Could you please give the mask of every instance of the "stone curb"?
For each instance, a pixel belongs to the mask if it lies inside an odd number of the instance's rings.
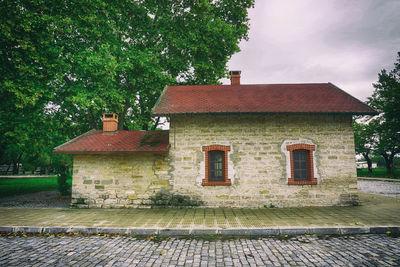
[[[28,233],[47,233],[51,234],[64,233],[100,234],[112,234],[135,235],[151,235],[174,236],[200,236],[211,235],[234,236],[277,236],[286,235],[290,236],[307,234],[326,235],[342,235],[365,234],[383,234],[387,232],[390,232],[394,234],[400,234],[400,226],[384,226],[342,227],[316,227],[271,228],[257,228],[240,229],[236,228],[228,229],[172,229],[164,228],[160,229],[152,228],[126,228],[104,227],[46,227],[24,226],[0,226],[0,232],[13,233],[21,232]]]
[[[373,181],[390,182],[400,183],[400,179],[394,179],[386,178],[382,178],[366,177],[358,177],[358,180],[361,181]]]

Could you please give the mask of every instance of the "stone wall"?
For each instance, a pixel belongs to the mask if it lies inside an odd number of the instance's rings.
[[[346,115],[193,115],[171,117],[170,127],[170,146],[169,159],[171,182],[174,191],[184,194],[196,196],[203,200],[207,206],[250,207],[269,207],[342,205],[355,203],[357,199],[357,184],[353,133],[351,125],[351,116]],[[318,181],[318,185],[288,185],[289,170],[287,152],[283,147],[287,144],[300,143],[312,144],[316,146],[314,154],[314,175]],[[205,168],[203,146],[214,145],[227,145],[231,147],[228,156],[228,177],[232,182],[232,186],[202,186],[201,182],[205,175]]]
[[[74,168],[72,202],[78,206],[99,207],[137,207],[162,188],[203,200],[206,206],[215,207],[273,207],[342,205],[355,203],[357,199],[357,182],[353,133],[351,125],[351,116],[347,115],[197,115],[190,116],[172,116],[170,126],[170,150],[168,155],[146,154],[120,155],[74,155]],[[313,172],[317,181],[317,185],[287,185],[290,170],[288,152],[285,146],[297,143],[308,144],[316,147],[313,153]],[[229,186],[203,186],[202,181],[205,177],[205,154],[201,147],[209,145],[220,145],[231,146],[228,155],[228,177],[233,183]]]
[[[106,155],[74,155],[74,162],[72,191],[72,204],[81,207],[114,208],[129,207],[136,207],[156,192],[163,188],[167,190],[171,189],[168,179],[168,164],[166,155],[150,154],[141,154],[115,155],[110,154]]]

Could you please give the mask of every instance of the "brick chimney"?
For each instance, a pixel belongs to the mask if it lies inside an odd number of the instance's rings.
[[[104,113],[103,116],[103,132],[112,132],[117,130],[118,128],[118,115],[114,113]]]
[[[241,71],[229,71],[230,77],[231,75],[230,81],[231,79],[231,85],[240,85],[240,83]]]

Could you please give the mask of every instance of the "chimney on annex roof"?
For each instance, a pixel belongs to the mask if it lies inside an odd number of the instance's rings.
[[[118,115],[114,113],[104,113],[103,116],[103,132],[112,132],[117,130],[118,128]]]
[[[241,71],[229,71],[230,77],[231,75],[230,81],[231,79],[231,85],[240,85],[240,83]]]

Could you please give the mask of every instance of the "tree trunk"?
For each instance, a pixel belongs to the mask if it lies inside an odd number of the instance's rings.
[[[13,174],[17,174],[18,176],[19,172],[19,164],[21,160],[22,156],[22,153],[20,153],[16,161],[14,161],[14,167]]]
[[[11,166],[11,164],[8,164],[8,166],[5,174],[7,175]]]
[[[124,105],[123,110],[121,114],[118,114],[118,130],[123,130],[124,124],[126,117],[127,112],[129,107],[129,103],[127,101]]]
[[[385,153],[380,154],[384,157],[385,161],[385,165],[387,170],[387,174],[392,174],[393,164],[393,155],[394,157],[393,153],[389,155],[386,153]]]
[[[123,127],[125,119],[125,113],[123,113],[119,115],[118,118],[118,130],[123,130]]]
[[[86,117],[87,119],[89,124],[92,129],[97,129],[97,126],[95,117],[94,117],[92,112],[90,108],[87,110]]]
[[[17,175],[19,170],[18,163],[18,162],[13,160],[13,170],[12,174]]]
[[[366,159],[368,167],[368,172],[371,173],[372,173],[372,162],[370,158],[369,157],[369,152],[364,153],[362,154],[365,159]]]
[[[57,179],[58,185],[58,190],[62,196],[65,196],[70,194],[70,189],[66,181],[67,179],[68,168],[65,166],[61,166],[59,170],[59,174]]]
[[[154,124],[151,129],[151,130],[155,130],[157,127],[159,123],[160,117],[157,117],[157,118]]]
[[[12,172],[15,176],[15,174],[18,175],[19,173],[19,163],[22,156],[22,152],[18,157],[17,159],[12,161],[13,163],[13,172]]]

